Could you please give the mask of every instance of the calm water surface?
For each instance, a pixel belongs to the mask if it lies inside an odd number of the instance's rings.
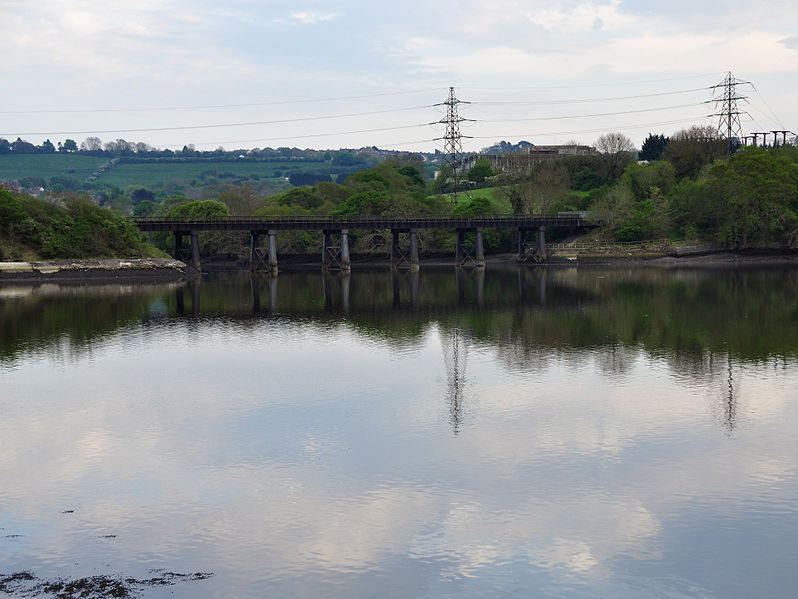
[[[774,269],[709,271],[488,269],[483,272],[423,268],[420,275],[379,269],[325,277],[316,272],[281,273],[278,279],[220,273],[187,285],[0,287],[0,575],[28,570],[43,579],[95,576],[148,578],[153,570],[215,573],[211,579],[141,590],[144,597],[360,597],[779,598],[796,596],[798,571],[798,271]]]

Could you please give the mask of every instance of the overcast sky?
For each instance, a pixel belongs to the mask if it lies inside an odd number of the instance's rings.
[[[193,143],[198,149],[294,146],[324,148],[375,146],[408,150],[442,150],[443,125],[428,125],[445,117],[444,101],[452,85],[459,99],[473,103],[458,105],[459,115],[474,120],[461,123],[464,150],[477,150],[502,139],[547,144],[575,140],[590,144],[604,131],[623,130],[639,145],[649,132],[669,134],[692,124],[714,123],[711,86],[720,82],[728,71],[756,86],[739,86],[738,93],[749,98],[739,106],[752,116],[743,118],[743,132],[798,128],[794,109],[798,101],[798,3],[793,0],[748,1],[724,0],[619,1],[463,0],[457,2],[340,0],[336,2],[265,0],[0,0],[2,31],[0,75],[4,90],[0,104],[0,137],[36,142],[95,136],[107,141],[119,138],[173,148]]]

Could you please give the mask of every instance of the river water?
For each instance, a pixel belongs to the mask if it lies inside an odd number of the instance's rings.
[[[94,576],[146,579],[159,572],[214,573],[208,578],[138,588],[142,597],[365,597],[778,598],[796,596],[798,568],[798,271],[772,268],[711,270],[488,268],[484,271],[424,268],[418,273],[377,269],[325,276],[316,271],[281,272],[279,278],[233,274],[204,275],[198,282],[177,285],[0,286],[0,576],[27,571],[41,580],[71,580]],[[25,588],[8,586],[5,594],[24,596]]]

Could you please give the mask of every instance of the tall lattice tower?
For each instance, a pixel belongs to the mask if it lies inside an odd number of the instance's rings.
[[[747,100],[747,97],[739,95],[736,89],[737,85],[747,84],[751,86],[750,82],[737,79],[729,71],[722,82],[711,87],[713,91],[713,98],[710,102],[714,102],[716,113],[709,116],[715,116],[719,118],[718,125],[719,134],[728,140],[728,153],[732,154],[743,138],[740,114],[747,114],[746,112],[738,110],[737,100]]]
[[[452,196],[454,204],[457,204],[458,178],[458,171],[462,166],[463,153],[461,139],[468,136],[461,135],[459,126],[461,122],[472,120],[464,118],[458,115],[458,104],[469,104],[456,98],[454,87],[449,87],[449,98],[444,102],[435,105],[440,106],[447,106],[447,117],[437,122],[446,125],[446,132],[443,138],[438,138],[444,140],[444,149],[445,161],[450,167],[452,171],[453,183],[454,188]]]

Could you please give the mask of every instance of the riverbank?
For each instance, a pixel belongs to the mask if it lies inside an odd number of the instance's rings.
[[[64,260],[29,262],[0,262],[0,283],[51,283],[176,281],[197,276],[197,271],[175,259],[105,259],[101,260]],[[630,267],[639,266],[669,268],[714,268],[753,265],[798,265],[798,251],[774,250],[730,250],[703,246],[666,254],[635,248],[622,251],[569,251],[560,249],[550,252],[546,261],[537,265],[548,267]],[[318,257],[307,255],[286,255],[280,257],[280,270],[304,270],[320,268]],[[248,262],[229,258],[229,260],[208,260],[202,263],[202,272],[236,271],[248,270]],[[389,266],[388,256],[353,255],[352,268]],[[450,254],[422,255],[420,267],[446,267],[455,265]],[[486,255],[486,266],[512,267],[518,263],[516,253]]]
[[[575,252],[562,249],[549,253],[548,264],[552,265],[589,266],[640,266],[670,268],[712,268],[754,265],[798,265],[798,251],[787,249],[753,249],[737,250],[707,246],[685,246],[671,248],[667,251],[652,251],[646,247],[601,251],[585,251]]]
[[[191,276],[192,272],[184,263],[173,259],[148,258],[144,259],[61,260],[29,262],[0,262],[0,284],[7,282],[78,282],[82,281],[101,282],[130,281],[175,281]]]

